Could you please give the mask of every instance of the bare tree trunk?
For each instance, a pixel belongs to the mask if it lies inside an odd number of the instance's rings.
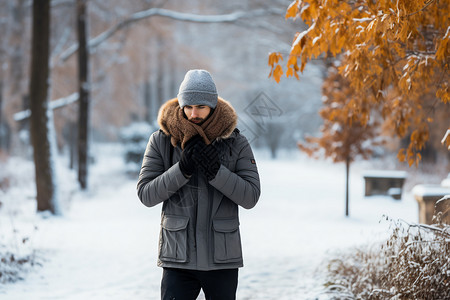
[[[3,98],[4,90],[4,85],[3,80],[0,79],[0,152],[4,151],[9,154],[10,148],[10,138],[11,134],[10,132],[10,128],[6,119],[3,115],[4,115],[3,109],[4,97]]]
[[[77,153],[78,155],[77,147],[78,129],[77,127],[78,123],[74,121],[70,121],[68,125],[72,128],[69,131],[68,137],[69,143],[69,168],[73,170],[74,169],[78,166],[77,161]]]
[[[9,86],[12,94],[16,94],[23,91],[23,84],[25,76],[25,69],[24,64],[26,60],[26,56],[27,54],[25,50],[24,43],[27,43],[29,41],[24,41],[24,36],[23,32],[25,31],[28,7],[27,0],[18,0],[16,1],[9,1],[14,3],[11,6],[11,8],[14,13],[12,14],[14,22],[13,21],[10,37],[8,42],[13,49],[11,52],[11,64],[10,68],[12,77]]]
[[[177,56],[176,54],[172,48],[170,48],[171,53],[170,57],[172,58],[168,60],[169,70],[169,97],[174,97],[177,95],[178,91],[178,87],[179,83],[177,81],[177,75],[176,77],[177,71],[177,63],[176,58],[177,60]],[[175,41],[172,42],[175,43]]]
[[[164,43],[163,39],[158,33],[157,40],[157,47],[158,47],[157,51],[156,72],[156,94],[157,108],[161,107],[165,100],[164,97],[164,47],[163,43]]]
[[[143,95],[145,107],[145,111],[144,120],[149,123],[151,124],[153,121],[152,109],[151,102],[151,84],[149,80],[146,80],[143,84],[143,90],[144,88]]]
[[[78,136],[78,179],[82,189],[87,189],[88,169],[88,140],[89,118],[89,104],[90,92],[89,69],[89,55],[87,42],[88,38],[87,27],[87,0],[77,0],[77,29],[79,44],[78,60],[79,74],[79,113]]]
[[[3,125],[2,127],[3,117],[3,81],[0,77],[0,150],[5,149],[7,148],[5,147],[6,141],[6,137],[5,139],[6,133],[3,133]]]
[[[280,145],[283,129],[282,124],[281,124],[274,122],[268,122],[266,125],[266,134],[264,135],[268,144],[269,148],[271,152],[271,157],[272,159],[276,159],[277,155],[277,151],[280,147]]]
[[[56,186],[52,161],[51,143],[49,139],[49,117],[47,113],[48,105],[47,101],[49,88],[49,55],[50,33],[50,0],[34,0],[33,5],[32,40],[30,80],[29,90],[30,96],[30,107],[31,111],[30,124],[31,142],[33,146],[33,153],[35,165],[35,171],[37,194],[37,211],[49,211],[54,214],[58,213],[57,209],[56,190]]]
[[[345,214],[348,218],[349,214],[349,179],[350,163],[350,159],[351,158],[347,157],[346,162],[346,205]]]

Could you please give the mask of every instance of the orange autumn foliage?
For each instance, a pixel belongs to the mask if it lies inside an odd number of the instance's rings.
[[[347,79],[341,75],[335,65],[331,65],[328,69],[328,76],[324,81],[322,88],[323,98],[323,107],[320,111],[320,115],[324,119],[324,123],[321,128],[322,137],[306,137],[306,143],[298,143],[299,148],[311,156],[318,156],[320,149],[324,151],[324,157],[330,157],[335,162],[352,162],[357,156],[361,156],[367,160],[372,153],[373,147],[379,145],[383,142],[377,138],[379,133],[376,129],[380,126],[377,122],[369,120],[368,111],[364,104],[360,102],[359,96],[355,93]]]
[[[450,71],[450,5],[448,1],[436,0],[415,1],[405,0],[382,0],[378,1],[362,0],[345,1],[333,0],[295,0],[287,9],[286,18],[300,18],[309,26],[307,30],[295,34],[290,53],[284,68],[281,65],[282,55],[278,53],[269,54],[270,75],[278,82],[283,75],[298,77],[298,72],[302,72],[309,61],[320,56],[333,56],[342,60],[339,69],[340,74],[346,77],[358,99],[354,104],[362,113],[362,121],[369,118],[373,111],[378,111],[384,122],[383,126],[399,137],[410,137],[408,148],[399,150],[398,158],[402,161],[407,161],[409,165],[417,164],[421,157],[420,152],[430,137],[430,128],[435,118],[433,113],[444,109],[450,116]]]

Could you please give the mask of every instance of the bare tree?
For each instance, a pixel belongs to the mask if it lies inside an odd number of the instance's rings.
[[[89,68],[89,61],[88,38],[87,21],[88,17],[87,10],[87,0],[77,0],[77,28],[79,48],[78,54],[79,98],[79,112],[78,135],[78,180],[82,189],[87,189],[88,167],[88,141],[89,119],[89,105],[90,91]]]
[[[30,81],[29,85],[30,105],[31,110],[30,123],[31,142],[33,146],[34,152],[35,171],[37,194],[37,211],[49,211],[54,214],[59,213],[57,203],[56,186],[54,168],[52,161],[52,156],[49,123],[50,125],[48,105],[47,101],[49,90],[49,55],[50,33],[50,0],[35,0],[33,4],[32,39]]]

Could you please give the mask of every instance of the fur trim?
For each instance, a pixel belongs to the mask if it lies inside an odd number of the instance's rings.
[[[191,122],[184,117],[183,111],[180,107],[177,98],[171,99],[164,104],[159,111],[158,118],[158,123],[163,132],[167,135],[171,136],[171,142],[174,147],[180,142],[182,149],[189,139],[198,134],[203,138],[206,144],[209,144],[217,139],[223,139],[227,138],[231,135],[237,124],[237,115],[234,109],[229,102],[219,97],[217,105],[212,115],[200,126]]]

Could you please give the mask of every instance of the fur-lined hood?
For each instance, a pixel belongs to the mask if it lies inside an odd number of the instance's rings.
[[[234,109],[229,102],[219,97],[216,108],[206,121],[200,125],[195,124],[186,119],[183,111],[180,107],[177,98],[171,99],[164,104],[159,111],[158,118],[158,123],[163,132],[171,137],[171,142],[174,147],[180,142],[183,149],[185,144],[190,138],[198,134],[203,137],[206,144],[209,144],[216,139],[224,139],[230,137],[237,124],[237,115]]]

